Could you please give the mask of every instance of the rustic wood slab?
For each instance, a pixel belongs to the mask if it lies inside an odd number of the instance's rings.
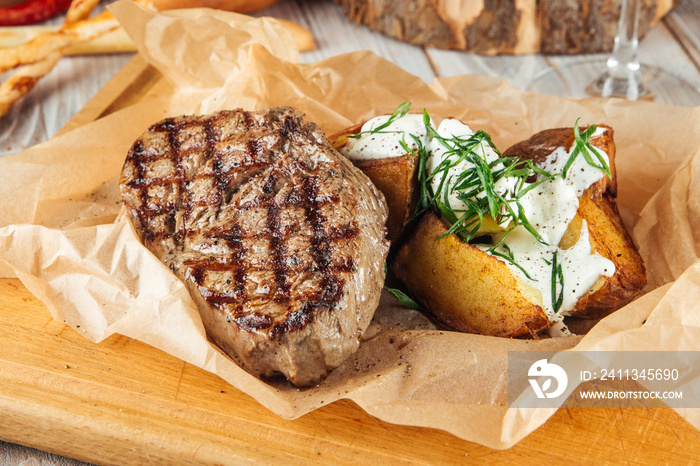
[[[489,55],[501,53],[514,54],[528,53],[567,54],[610,52],[617,29],[621,7],[621,0],[533,0],[490,2],[478,2],[463,0],[335,0],[343,9],[348,18],[369,28],[408,43],[445,49],[454,49]],[[639,36],[643,37],[674,5],[674,0],[640,0]]]

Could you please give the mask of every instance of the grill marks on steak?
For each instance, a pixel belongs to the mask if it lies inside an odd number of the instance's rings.
[[[382,236],[387,211],[380,195],[367,179],[332,148],[318,128],[304,120],[294,109],[279,107],[259,112],[227,111],[201,117],[169,118],[152,126],[131,148],[123,170],[121,184],[123,198],[145,245],[164,261],[189,287],[200,309],[207,332],[218,345],[254,373],[266,376],[280,371],[300,385],[316,382],[327,371],[353,352],[376,307],[383,282],[381,267],[388,247]],[[302,357],[311,360],[306,368]]]
[[[200,122],[178,122],[167,120],[156,126],[153,130],[164,132],[170,147],[169,158],[173,165],[173,174],[158,178],[136,180],[135,184],[143,200],[148,194],[148,188],[155,186],[173,186],[172,194],[175,199],[160,205],[149,205],[140,215],[140,224],[152,225],[154,220],[158,226],[155,231],[145,230],[154,237],[172,238],[177,243],[184,237],[201,241],[199,247],[213,249],[223,240],[227,248],[219,254],[211,251],[211,256],[198,259],[187,259],[183,263],[189,270],[189,275],[209,304],[222,308],[242,326],[257,329],[274,325],[269,316],[249,314],[244,306],[248,299],[261,294],[269,297],[280,306],[288,306],[295,300],[323,302],[328,308],[337,305],[343,295],[335,291],[328,297],[320,290],[304,291],[302,296],[293,296],[288,278],[291,272],[297,274],[311,271],[318,273],[322,289],[342,289],[343,279],[331,275],[336,271],[347,271],[353,259],[342,255],[340,265],[331,267],[332,249],[336,246],[326,234],[322,210],[324,202],[319,200],[316,176],[303,174],[299,182],[289,193],[280,193],[280,188],[286,185],[285,174],[293,175],[306,167],[300,166],[280,167],[277,160],[266,158],[258,140],[246,140],[246,175],[260,177],[256,198],[242,203],[240,215],[258,207],[264,211],[265,225],[258,232],[251,229],[244,234],[240,223],[225,224],[220,228],[197,230],[204,209],[211,218],[219,215],[209,213],[209,207],[222,205],[231,182],[237,173],[238,165],[224,167],[221,151],[215,150],[219,137],[214,128],[221,115]],[[309,249],[314,261],[288,260],[285,239],[301,224],[280,224],[283,207],[296,205],[303,208],[311,233],[307,244],[298,244],[297,249]],[[273,271],[274,283],[264,283],[262,292],[248,291],[244,238],[268,243],[268,258],[258,262],[258,269]],[[185,155],[181,150],[178,135],[200,125],[203,129],[205,158],[210,162],[197,172],[185,176],[182,166]],[[211,187],[193,196],[186,194],[181,206],[177,203],[184,186],[192,182]],[[137,151],[133,154],[142,173],[144,165],[151,165],[155,162],[146,151]],[[295,127],[290,116],[284,119],[280,140],[288,140]],[[232,284],[233,290],[217,291],[221,272],[233,270],[225,284]],[[178,227],[171,219],[178,210],[184,213],[184,222]],[[336,234],[334,238],[353,239],[353,234]],[[261,174],[256,169],[263,166],[270,167]],[[356,226],[339,230],[357,232]],[[335,196],[330,195],[328,202],[338,201]],[[309,305],[305,302],[304,313],[308,313]],[[291,319],[299,324],[300,318]],[[282,327],[290,327],[282,321]]]

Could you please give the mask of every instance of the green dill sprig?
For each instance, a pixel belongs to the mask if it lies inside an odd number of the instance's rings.
[[[424,119],[428,135],[446,148],[444,159],[428,174],[427,169],[427,160],[430,154],[421,146],[417,152],[419,156],[419,171],[420,199],[414,216],[430,209],[444,217],[451,227],[436,240],[453,233],[465,242],[470,242],[480,231],[485,217],[490,216],[497,224],[522,225],[539,241],[545,243],[530,223],[520,202],[523,196],[543,182],[554,177],[545,171],[534,166],[531,160],[521,160],[516,157],[504,157],[494,145],[489,135],[483,131],[478,131],[467,136],[442,137],[429,123],[429,117],[424,110]],[[506,178],[511,178],[512,195],[507,197],[496,189],[497,182]],[[452,174],[453,168],[466,161],[471,168],[456,174]],[[497,155],[494,160],[488,161],[485,155],[490,148]],[[464,207],[453,206],[450,200],[452,196],[463,203]],[[539,175],[535,184],[526,182],[532,175]],[[435,179],[439,180],[436,187],[432,186]],[[513,227],[506,229],[506,234],[512,231]]]
[[[383,288],[395,296],[399,301],[403,305],[408,308],[416,310],[421,310],[421,306],[403,291],[398,289],[389,287],[385,285]],[[386,260],[383,267],[384,269],[384,273],[385,279],[388,274],[388,266]]]
[[[562,266],[558,262],[558,251],[555,249],[551,263],[552,270],[551,279],[551,285],[552,307],[555,315],[557,314],[561,308],[563,302],[564,292],[564,278]],[[557,293],[557,285],[559,285],[559,290]]]
[[[410,108],[411,104],[410,102],[404,102],[395,110],[386,122],[370,130],[362,132],[359,132],[353,135],[347,137],[352,138],[358,139],[367,134],[376,134],[381,132],[386,128],[391,125],[394,121],[403,117],[407,114]]]
[[[490,248],[489,251],[491,254],[502,259],[503,260],[508,262],[519,269],[527,278],[533,281],[538,281],[532,278],[522,266],[518,264],[511,249],[509,248],[507,244],[503,244],[502,246],[505,251],[505,253],[495,250],[495,247]]]
[[[590,165],[603,171],[611,180],[612,176],[609,166],[600,154],[590,143],[590,139],[597,129],[597,125],[590,125],[582,134],[578,126],[578,122],[580,118],[575,121],[574,128],[574,146],[572,152],[563,169],[562,174],[562,178],[566,178],[568,171],[573,164],[575,160],[579,155],[583,156],[586,162]],[[594,157],[596,158],[599,164],[595,162]]]
[[[413,215],[413,219],[429,209],[431,202],[431,194],[429,187],[427,166],[427,162],[429,155],[427,149],[419,138],[414,135],[411,135],[417,148],[412,152],[418,159],[417,175],[419,190],[419,197]],[[426,128],[432,127],[431,120],[424,108],[423,115],[423,123]]]
[[[402,305],[410,309],[417,310],[421,310],[421,306],[405,293],[401,290],[384,286],[384,289],[393,294],[399,301]]]

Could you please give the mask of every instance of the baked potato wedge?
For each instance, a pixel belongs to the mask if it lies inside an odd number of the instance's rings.
[[[604,194],[600,197],[592,198],[580,197],[577,217],[586,220],[592,252],[593,251],[615,263],[615,274],[610,277],[601,277],[588,293],[580,297],[574,309],[566,313],[566,315],[590,319],[599,319],[611,313],[632,301],[646,285],[646,273],[644,263],[625,227],[619,214],[615,200],[608,194]]]
[[[527,336],[536,334],[549,326],[550,322],[541,305],[542,299],[541,293],[517,278],[504,262],[474,246],[463,242],[453,235],[435,240],[447,231],[447,227],[434,213],[428,212],[420,220],[417,226],[400,246],[396,255],[390,263],[390,270],[406,287],[409,295],[438,320],[451,328],[464,332],[509,337]]]
[[[402,156],[374,159],[351,160],[352,163],[366,174],[377,188],[385,197],[389,212],[387,223],[387,239],[392,242],[396,240],[404,227],[412,217],[418,196],[416,173],[418,164],[415,156],[407,154]],[[348,142],[348,137],[361,131],[364,122],[346,129],[329,137],[330,142],[342,153]]]
[[[409,294],[438,320],[459,331],[507,337],[534,335],[552,324],[543,305],[543,293],[517,277],[505,262],[474,245],[463,242],[452,234],[436,240],[449,229],[438,216],[430,211],[422,217],[413,231],[409,232],[390,263],[390,270],[405,286]],[[564,251],[576,245],[585,224],[591,251],[615,264],[615,272],[610,276],[601,275],[589,290],[578,298],[573,309],[569,309],[564,315],[586,318],[601,318],[633,300],[646,284],[646,276],[643,262],[620,217],[615,200],[617,192],[617,178],[615,168],[615,149],[612,129],[602,125],[604,131],[590,138],[589,143],[608,154],[611,177],[605,176],[588,187],[579,198],[575,217],[569,224],[558,246]],[[559,147],[569,149],[575,141],[573,128],[558,128],[540,132],[529,139],[516,144],[502,154],[507,157],[517,157],[521,160],[530,159],[539,165]]]
[[[601,277],[587,293],[579,298],[574,309],[565,315],[594,319],[601,318],[613,312],[633,300],[646,284],[646,273],[644,264],[620,216],[615,199],[617,195],[617,179],[615,165],[616,150],[613,138],[614,132],[609,126],[599,125],[605,131],[600,135],[589,140],[592,145],[602,150],[608,155],[611,178],[606,176],[586,189],[580,198],[577,214],[570,224],[559,246],[563,249],[569,249],[577,240],[584,220],[587,227],[592,251],[613,262],[616,270],[612,277]],[[529,139],[516,144],[505,151],[503,156],[513,156],[540,162],[560,146],[565,146],[568,150],[574,142],[573,128],[559,128],[541,131]]]

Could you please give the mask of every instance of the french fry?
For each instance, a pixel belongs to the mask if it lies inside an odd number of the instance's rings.
[[[63,51],[65,55],[98,54],[109,53],[132,52],[136,50],[131,40],[122,28],[118,28],[88,41],[80,41],[66,47]],[[55,26],[19,26],[15,27],[0,28],[0,49],[18,46],[33,39],[42,34],[59,32],[60,28]],[[313,50],[315,45],[313,37],[310,31],[299,24],[286,20],[278,19],[283,26],[290,31],[299,50],[303,52]]]
[[[304,27],[298,24],[288,20],[278,19],[284,28],[290,31],[300,52],[310,51],[315,48],[314,39],[312,33]]]

